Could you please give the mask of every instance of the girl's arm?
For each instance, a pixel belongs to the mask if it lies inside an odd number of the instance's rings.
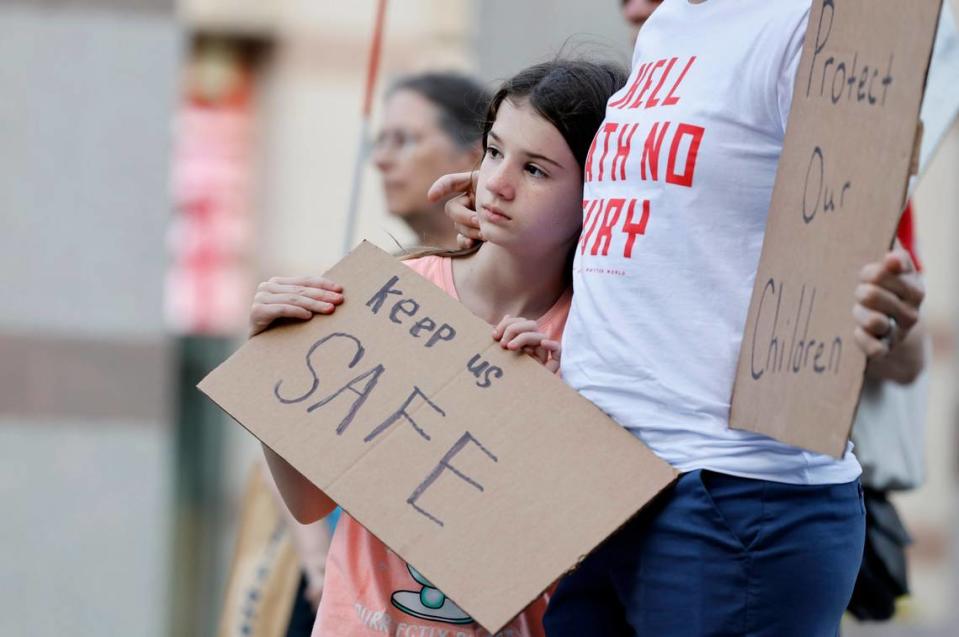
[[[285,460],[265,445],[262,445],[265,457],[271,473],[281,495],[288,509],[295,519],[302,524],[309,524],[323,518],[334,510],[337,505],[321,490],[317,487]]]
[[[320,277],[275,277],[258,285],[249,320],[250,338],[265,330],[279,318],[309,320],[315,314],[331,314],[343,300],[343,288],[337,284]],[[266,460],[277,487],[289,511],[299,523],[308,524],[327,516],[336,506],[330,498],[275,452],[263,445]]]

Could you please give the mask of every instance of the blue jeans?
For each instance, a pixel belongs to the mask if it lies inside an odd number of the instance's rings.
[[[703,637],[707,636],[832,637],[838,634],[840,619],[852,593],[863,552],[865,516],[860,483],[802,486],[740,478],[707,471],[695,471],[681,475],[677,483],[589,555],[577,569],[560,581],[543,620],[548,637],[580,636]]]

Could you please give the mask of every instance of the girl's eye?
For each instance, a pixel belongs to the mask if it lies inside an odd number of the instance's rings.
[[[527,164],[525,168],[527,172],[531,175],[535,177],[544,177],[548,176],[546,172],[534,164]]]
[[[486,152],[487,155],[492,158],[497,158],[501,155],[500,151],[496,148],[492,146],[488,146]]]

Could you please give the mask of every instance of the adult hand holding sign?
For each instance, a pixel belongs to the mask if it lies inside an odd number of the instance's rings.
[[[925,294],[921,277],[909,253],[900,246],[885,255],[882,261],[868,264],[862,268],[855,292],[856,302],[853,308],[853,316],[856,322],[854,338],[868,358],[866,373],[872,377],[904,383],[912,382],[924,365],[924,350],[921,330],[915,329],[919,321],[919,309]]]

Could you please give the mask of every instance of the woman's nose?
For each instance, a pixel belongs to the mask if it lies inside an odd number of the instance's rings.
[[[386,170],[392,162],[393,158],[393,152],[381,145],[375,145],[372,151],[372,161],[378,170],[382,172]]]

